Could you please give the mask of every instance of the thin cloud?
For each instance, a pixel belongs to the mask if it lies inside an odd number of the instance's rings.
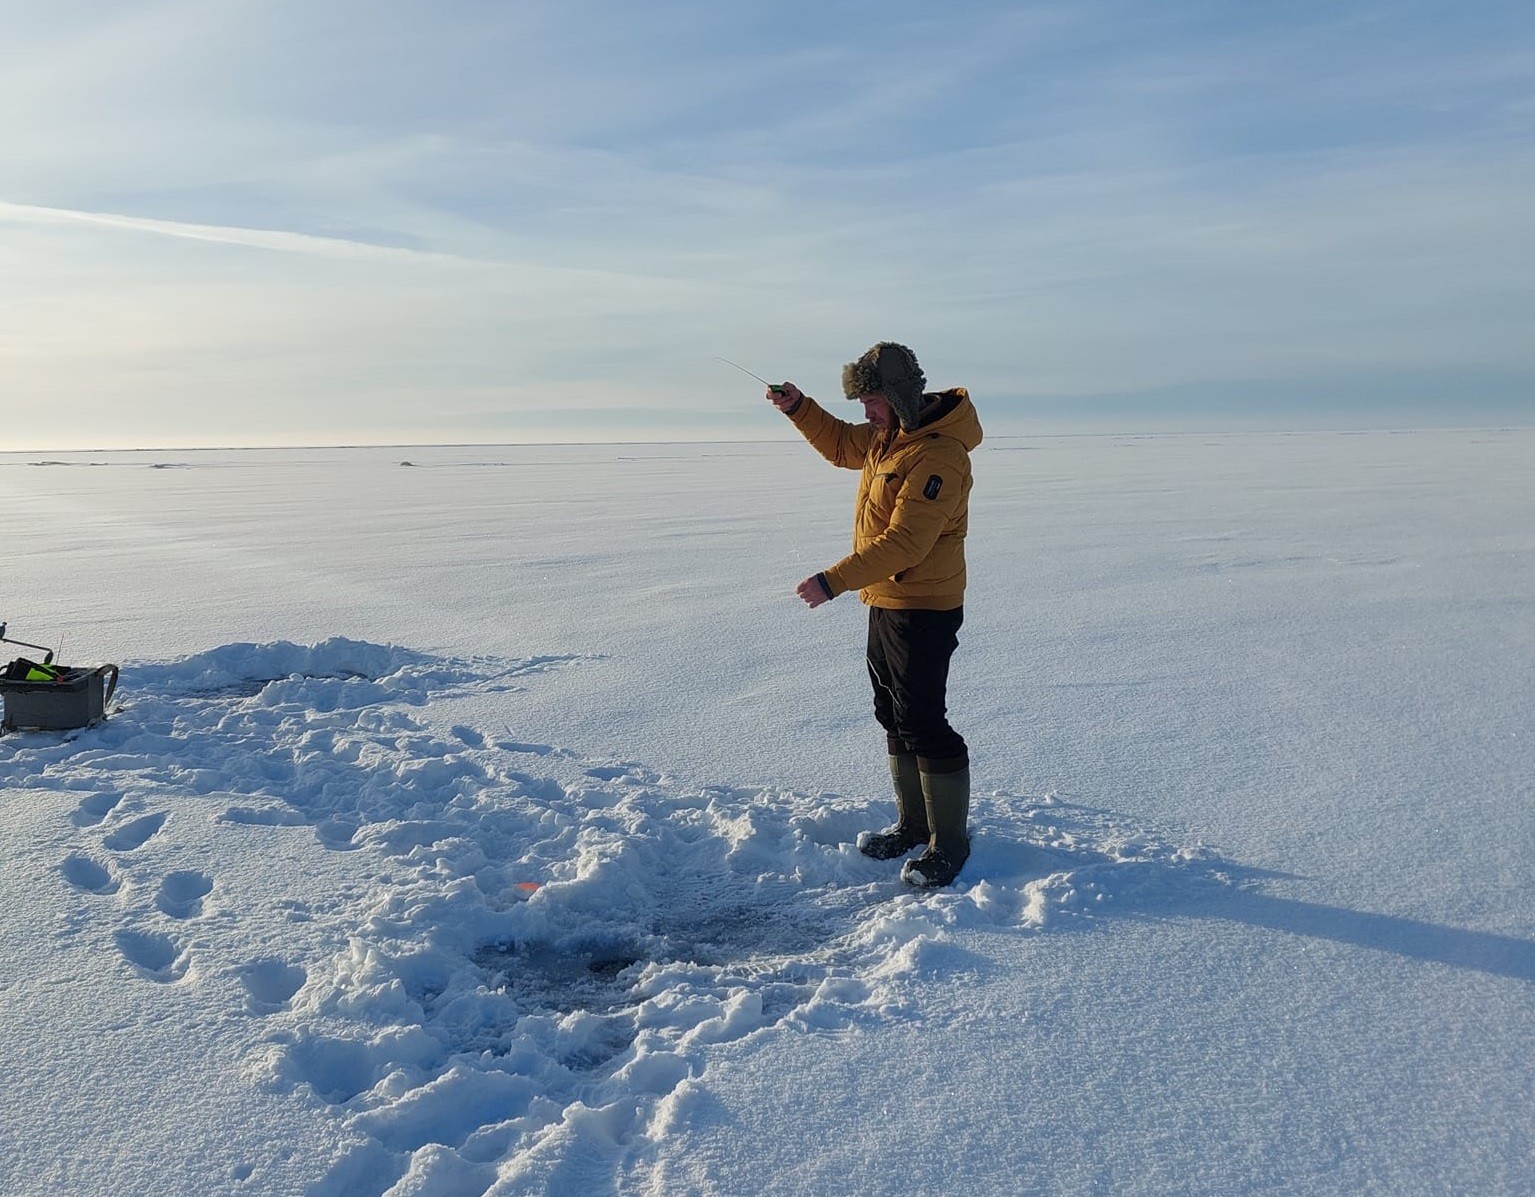
[[[453,255],[280,230],[243,228],[147,218],[113,213],[85,211],[0,201],[0,220],[22,224],[81,225],[110,228],[204,242],[208,242],[330,258],[466,265],[480,265],[472,260]]]

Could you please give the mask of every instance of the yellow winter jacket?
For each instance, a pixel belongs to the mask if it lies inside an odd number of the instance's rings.
[[[808,396],[792,412],[790,420],[820,454],[838,467],[862,470],[855,510],[852,553],[821,573],[833,596],[856,589],[864,604],[880,608],[949,610],[962,605],[966,579],[964,550],[972,476],[969,454],[982,442],[982,430],[974,407],[964,387],[943,392],[939,416],[914,432],[876,430],[870,423],[854,424],[835,418]]]

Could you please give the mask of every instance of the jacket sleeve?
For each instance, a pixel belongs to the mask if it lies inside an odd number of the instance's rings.
[[[875,436],[875,429],[869,424],[854,424],[835,418],[808,396],[804,396],[790,416],[791,421],[811,445],[831,463],[842,468],[861,469]]]
[[[908,471],[894,504],[889,524],[883,532],[822,573],[834,596],[844,592],[857,590],[890,579],[927,558],[962,503],[965,463],[954,454],[934,451],[923,454]]]

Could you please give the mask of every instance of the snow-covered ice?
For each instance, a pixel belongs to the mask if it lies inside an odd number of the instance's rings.
[[[1535,431],[1464,432],[1001,439],[977,453],[971,588],[950,703],[975,756],[974,855],[952,891],[917,894],[853,847],[858,832],[889,820],[882,745],[863,694],[861,609],[848,598],[809,613],[791,587],[844,550],[853,482],[795,443],[0,455],[7,565],[0,614],[24,640],[64,641],[63,660],[124,664],[112,718],[88,730],[0,737],[0,910],[7,952],[0,968],[0,1192],[450,1195],[495,1193],[1517,1193],[1535,1187],[1535,821],[1531,815],[1535,697]]]

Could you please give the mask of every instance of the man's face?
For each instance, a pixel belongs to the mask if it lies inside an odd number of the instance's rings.
[[[881,392],[859,396],[859,400],[863,405],[867,421],[882,432],[896,427],[896,417],[885,396]]]

